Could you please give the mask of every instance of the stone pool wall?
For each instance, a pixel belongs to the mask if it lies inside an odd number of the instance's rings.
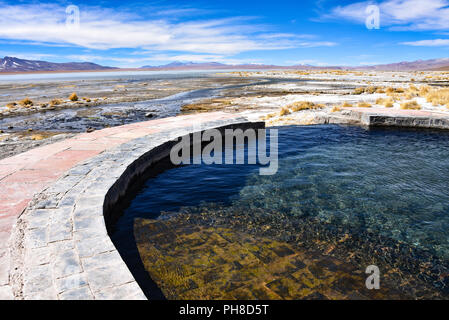
[[[154,163],[168,155],[173,142],[169,136],[183,136],[192,133],[192,126],[185,126],[181,128],[169,128],[134,139],[108,150],[73,167],[54,183],[34,197],[28,207],[18,220],[12,235],[11,262],[9,286],[15,299],[147,299],[109,237],[106,226],[112,223],[111,208],[125,195],[129,185]],[[235,117],[213,121],[203,121],[202,129],[233,127],[264,127],[264,122],[248,122],[246,118]]]

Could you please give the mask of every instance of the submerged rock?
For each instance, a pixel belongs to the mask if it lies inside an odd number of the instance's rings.
[[[256,236],[231,228],[202,225],[191,216],[178,215],[169,220],[135,219],[134,234],[141,259],[146,269],[168,299],[352,299],[356,297],[367,299],[402,299],[411,297],[401,293],[393,286],[389,286],[387,282],[383,282],[381,290],[368,290],[365,286],[365,275],[354,265],[320,253],[303,249],[294,244],[276,240],[270,237]]]

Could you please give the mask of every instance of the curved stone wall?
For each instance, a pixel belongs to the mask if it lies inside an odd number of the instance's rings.
[[[13,234],[11,286],[16,299],[146,299],[145,296],[108,235],[108,228],[115,222],[114,207],[126,194],[131,185],[156,162],[167,156],[174,141],[170,141],[169,136],[181,136],[192,134],[192,129],[182,128],[150,134],[130,141],[96,156],[72,168],[61,178],[34,198],[29,207],[19,219]],[[202,123],[202,130],[215,128],[223,130],[227,128],[264,128],[264,122],[249,122],[244,117],[225,120]]]

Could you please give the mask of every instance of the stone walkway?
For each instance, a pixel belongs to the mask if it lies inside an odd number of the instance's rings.
[[[35,195],[54,182],[75,165],[134,139],[170,129],[190,127],[199,123],[225,119],[235,118],[235,115],[217,112],[215,113],[201,114],[159,119],[117,127],[105,129],[91,133],[85,133],[64,141],[34,149],[16,156],[0,160],[0,299],[13,298],[10,282],[11,253],[9,249],[11,245],[10,240],[12,230],[18,218],[28,205]]]

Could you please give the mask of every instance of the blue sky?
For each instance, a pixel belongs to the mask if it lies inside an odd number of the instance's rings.
[[[145,65],[159,65],[174,61],[209,62],[213,61],[232,64],[255,63],[286,65],[301,64],[326,65],[363,65],[449,57],[449,0],[334,1],[330,0],[308,1],[236,1],[232,0],[196,1],[51,1],[0,1],[0,56],[13,56],[58,62],[77,61],[90,61],[105,65],[124,67],[137,67]],[[366,7],[376,4],[380,14],[380,29],[368,29],[365,24],[368,17]],[[66,13],[69,4],[79,7],[79,23],[66,25],[67,17],[77,17]]]

